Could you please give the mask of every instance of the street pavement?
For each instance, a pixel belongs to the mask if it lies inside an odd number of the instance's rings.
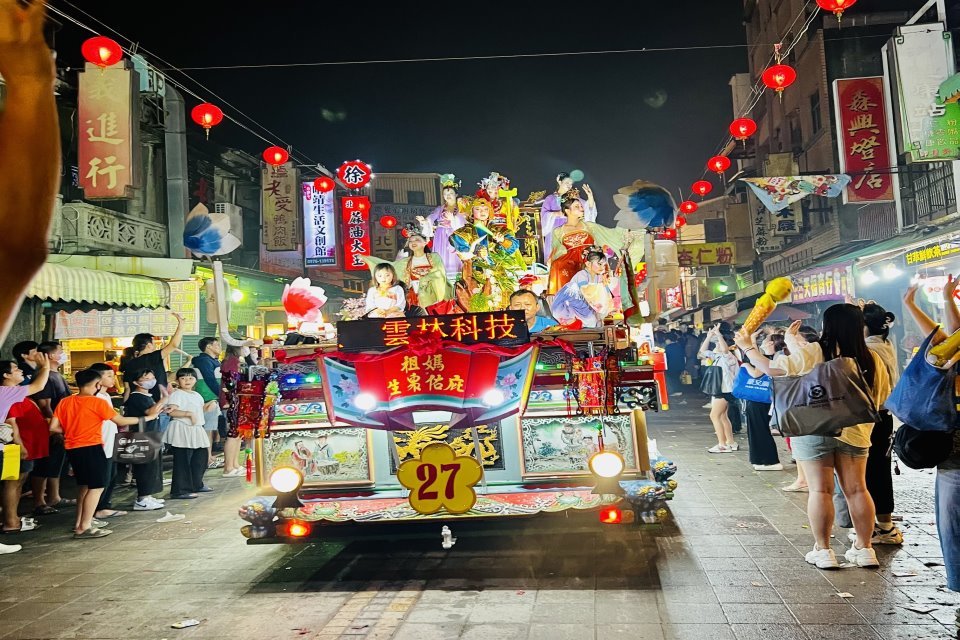
[[[796,475],[792,463],[782,472],[754,472],[747,459],[745,434],[738,453],[711,455],[705,449],[716,443],[700,396],[648,419],[661,452],[679,465],[672,523],[631,528],[569,528],[561,518],[543,531],[529,528],[543,521],[492,525],[482,535],[462,533],[452,551],[441,550],[439,528],[429,536],[405,536],[401,527],[393,540],[334,540],[298,545],[246,545],[236,509],[253,490],[241,479],[222,479],[209,472],[214,492],[192,501],[169,501],[170,511],[187,515],[183,522],[155,523],[164,511],[134,512],[111,523],[114,534],[104,539],[73,541],[68,533],[73,513],[43,517],[41,530],[2,538],[3,543],[22,543],[24,551],[0,557],[0,637],[12,639],[65,638],[92,639],[385,639],[580,640],[616,638],[707,640],[956,639],[954,623],[960,595],[945,591],[942,560],[932,515],[933,475],[905,470],[895,480],[905,545],[878,548],[882,568],[821,571],[805,563],[802,555],[813,546],[804,511],[805,494],[786,494],[779,489]],[[197,626],[176,630],[170,625],[189,618],[201,621]],[[129,505],[130,490],[117,491],[115,506]],[[847,547],[845,531],[837,531],[837,556]]]

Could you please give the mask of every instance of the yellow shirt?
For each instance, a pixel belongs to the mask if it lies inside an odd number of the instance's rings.
[[[771,363],[771,368],[783,370],[787,376],[796,376],[808,374],[816,365],[824,362],[822,350],[819,343],[809,343],[799,347],[788,356],[782,354],[775,357]],[[871,386],[872,396],[879,410],[891,392],[890,378],[885,365],[880,357],[874,351],[869,351],[875,362],[874,382]],[[871,435],[874,424],[868,423],[845,428],[837,439],[852,446],[868,449],[871,445]]]

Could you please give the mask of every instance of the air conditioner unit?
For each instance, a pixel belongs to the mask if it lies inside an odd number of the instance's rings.
[[[215,203],[215,213],[224,214],[228,216],[230,223],[231,233],[239,239],[242,247],[243,241],[243,222],[242,209],[240,206],[230,203]]]

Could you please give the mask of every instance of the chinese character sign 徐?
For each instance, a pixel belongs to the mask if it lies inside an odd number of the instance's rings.
[[[299,228],[297,188],[297,172],[292,163],[287,163],[276,167],[263,167],[262,172],[262,191],[263,243],[266,251],[290,251],[298,249],[300,239]]]
[[[338,263],[336,224],[334,207],[335,197],[332,191],[324,193],[315,189],[312,181],[303,181],[301,185],[304,220],[304,262],[307,267],[337,267]]]
[[[78,145],[78,179],[87,199],[127,199],[132,197],[134,188],[140,186],[138,126],[133,126],[135,110],[133,100],[134,74],[122,65],[102,69],[88,63],[85,71],[79,74],[78,103],[79,138]]]
[[[853,181],[844,189],[844,202],[893,202],[893,186],[890,172],[889,137],[881,76],[859,78],[841,79],[834,81],[834,92],[841,172],[849,174]]]
[[[678,262],[680,267],[695,268],[709,266],[734,265],[736,261],[735,246],[733,242],[723,242],[721,243],[686,244],[679,245]]]
[[[364,196],[348,196],[341,198],[341,207],[344,254],[344,269],[349,271],[364,270],[368,268],[362,257],[371,255],[370,200]]]

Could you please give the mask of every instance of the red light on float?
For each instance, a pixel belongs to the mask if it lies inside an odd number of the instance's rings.
[[[719,174],[723,174],[731,166],[731,162],[729,158],[725,156],[718,156],[711,157],[706,166],[708,169]]]
[[[278,167],[286,163],[289,158],[289,153],[281,147],[277,146],[272,146],[263,151],[263,158],[267,164]]]
[[[209,140],[209,133],[211,128],[221,123],[224,117],[222,110],[216,106],[210,103],[203,103],[194,107],[191,112],[191,116],[194,122],[204,128],[207,137]]]
[[[755,133],[757,129],[757,125],[755,121],[749,118],[739,118],[733,121],[729,128],[731,135],[739,141],[744,141]]]
[[[307,523],[295,520],[288,522],[285,526],[286,534],[290,537],[300,538],[301,537],[305,537],[309,535],[311,531],[311,526]]]
[[[783,90],[789,86],[796,80],[797,76],[796,72],[791,66],[784,64],[776,64],[766,69],[762,75],[762,81],[768,88],[773,89],[779,94],[782,94]]]
[[[395,217],[387,215],[383,215],[379,221],[382,227],[389,229],[395,228],[397,224],[397,220]]]
[[[314,180],[313,185],[315,190],[321,193],[327,193],[331,191],[335,188],[335,182],[331,178],[323,176],[324,177],[319,177]]]
[[[85,41],[81,47],[81,52],[85,60],[99,67],[104,68],[111,66],[119,62],[123,56],[123,52],[121,46],[115,41],[107,37],[101,36],[95,36]]]
[[[600,522],[604,524],[620,524],[623,520],[622,510],[617,507],[606,507],[600,510]]]
[[[704,180],[701,180],[694,182],[691,188],[693,192],[703,197],[712,191],[713,187],[709,181]]]

